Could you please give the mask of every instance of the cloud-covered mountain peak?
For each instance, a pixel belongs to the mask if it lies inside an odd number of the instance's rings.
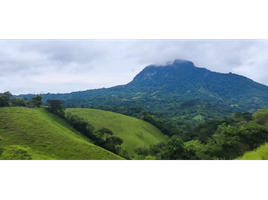
[[[179,59],[175,59],[173,63],[173,65],[194,65],[193,62],[187,60]]]

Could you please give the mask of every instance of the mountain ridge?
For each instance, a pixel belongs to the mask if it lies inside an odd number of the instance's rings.
[[[207,106],[215,109],[222,108],[226,110],[224,115],[239,111],[244,112],[248,111],[252,113],[261,108],[268,107],[268,87],[262,84],[256,82],[246,77],[232,73],[220,73],[211,71],[205,68],[196,67],[192,61],[176,59],[173,63],[169,62],[165,65],[149,65],[134,77],[132,81],[127,84],[106,88],[89,90],[62,94],[45,94],[42,100],[54,99],[64,100],[64,105],[75,105],[96,106],[130,106],[141,105],[150,111],[167,114],[171,117],[177,117],[179,110],[187,109],[183,107],[185,102],[194,100],[200,103],[194,104],[196,112],[199,110],[198,106]],[[30,97],[34,95],[18,95],[21,97]]]

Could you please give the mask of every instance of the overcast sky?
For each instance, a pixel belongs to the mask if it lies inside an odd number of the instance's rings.
[[[268,72],[268,40],[0,40],[0,92],[10,91],[13,94],[40,93],[64,93],[126,84],[132,80],[145,66],[152,64],[162,64],[175,59],[183,59],[192,61],[198,67],[203,67],[216,72],[226,73],[230,72],[246,76],[257,82],[268,85],[268,80],[267,76]]]

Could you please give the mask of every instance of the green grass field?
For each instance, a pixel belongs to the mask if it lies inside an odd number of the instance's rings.
[[[268,160],[268,143],[267,143],[263,145],[258,148],[254,151],[252,151],[245,153],[241,158],[235,159],[238,160]]]
[[[142,146],[146,146],[149,147],[149,145],[158,143],[162,141],[166,141],[169,139],[161,131],[154,126],[147,122],[131,117],[120,114],[107,111],[93,109],[83,108],[70,108],[66,109],[66,113],[69,112],[73,114],[73,115],[77,115],[86,119],[97,129],[100,128],[105,127],[113,131],[114,135],[119,137],[124,140],[123,144],[121,145],[123,149],[127,150],[129,153],[133,153],[135,148]]]
[[[15,107],[8,107],[6,108],[0,108],[0,148],[3,148],[4,150],[0,159],[20,159],[21,154],[25,154],[32,159],[37,160],[104,160],[124,159],[104,149],[94,145],[86,138],[81,135],[65,122],[65,121],[43,109],[35,109]]]

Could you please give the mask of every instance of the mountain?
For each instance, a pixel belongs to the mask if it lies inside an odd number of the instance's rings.
[[[172,64],[161,66],[152,65],[147,67],[134,78],[132,82],[127,85],[138,88],[141,92],[143,87],[150,88],[151,92],[149,94],[162,99],[164,96],[189,99],[201,100],[207,102],[211,102],[218,103],[218,105],[224,105],[229,106],[239,104],[236,106],[248,104],[251,107],[263,105],[267,105],[268,95],[268,87],[264,85],[255,82],[243,76],[230,73],[228,74],[213,72],[204,68],[197,68],[191,61],[175,60]]]
[[[53,99],[58,99],[63,100],[66,106],[70,105],[99,106],[132,106],[139,105],[152,112],[162,113],[172,118],[177,121],[186,120],[189,122],[192,120],[200,121],[218,117],[223,117],[238,111],[245,112],[247,111],[252,113],[261,108],[268,107],[268,87],[245,77],[231,73],[226,74],[222,73],[213,72],[204,68],[197,67],[190,61],[177,59],[173,63],[169,63],[165,65],[151,65],[146,67],[128,84],[114,87],[61,94],[45,94],[42,100]],[[33,95],[20,95],[20,97],[30,97]]]

